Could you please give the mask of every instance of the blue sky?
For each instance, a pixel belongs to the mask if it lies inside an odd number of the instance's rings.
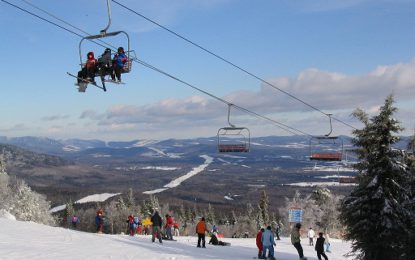
[[[397,117],[406,129],[405,134],[412,134],[415,123],[413,112],[415,108],[415,0],[332,0],[299,1],[277,0],[248,1],[244,0],[167,0],[146,1],[118,0],[123,4],[152,19],[264,79],[278,87],[356,127],[361,125],[349,115],[358,106],[373,115],[389,93],[395,95],[399,111]],[[227,107],[222,103],[135,62],[131,73],[123,76],[126,85],[109,86],[107,93],[90,86],[85,93],[78,93],[73,78],[67,76],[66,71],[76,73],[79,69],[78,47],[80,38],[27,14],[0,0],[0,25],[3,33],[0,42],[2,61],[0,67],[2,78],[0,135],[11,136],[31,135],[58,138],[80,138],[112,140],[183,138],[214,136],[219,128],[227,125]],[[214,95],[310,134],[325,134],[328,130],[328,119],[289,97],[232,67],[117,5],[111,3],[113,21],[109,31],[124,30],[130,35],[132,48],[140,59]],[[106,1],[100,0],[82,1],[10,0],[10,2],[66,27],[70,27],[27,4],[32,4],[92,34],[96,34],[107,25]],[[234,124],[250,128],[253,136],[291,134],[265,121],[236,112],[231,116]],[[335,122],[333,134],[350,134],[352,128]],[[103,52],[101,46],[85,43],[82,52],[92,50],[98,55]],[[126,45],[122,37],[104,40],[114,45]]]

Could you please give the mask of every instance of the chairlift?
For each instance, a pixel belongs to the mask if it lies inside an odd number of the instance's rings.
[[[250,132],[248,128],[244,127],[237,127],[230,122],[230,112],[232,104],[228,104],[228,122],[229,126],[220,128],[217,133],[218,145],[218,151],[222,153],[235,152],[249,152],[250,148]]]
[[[310,160],[325,161],[342,161],[343,153],[344,150],[343,145],[343,141],[340,137],[336,136],[330,136],[332,132],[331,114],[327,114],[329,118],[330,124],[330,132],[323,136],[312,136],[309,143],[310,151]]]
[[[87,63],[84,60],[82,50],[82,45],[85,40],[93,41],[94,40],[109,37],[114,37],[120,35],[124,35],[126,39],[127,48],[124,52],[127,58],[127,60],[121,70],[121,74],[129,73],[132,68],[132,61],[136,58],[135,51],[131,50],[130,45],[130,40],[129,36],[125,31],[121,31],[107,32],[111,24],[112,19],[111,18],[110,0],[107,0],[107,4],[108,22],[107,26],[97,35],[92,35],[83,37],[80,41],[79,46],[79,54],[81,71]],[[79,92],[85,92],[87,85],[91,84],[105,91],[106,91],[105,82],[120,84],[125,84],[119,81],[110,80],[109,78],[111,73],[107,70],[103,70],[103,68],[98,65],[95,71],[95,77],[101,77],[101,84],[98,84],[94,81],[90,79],[86,78],[80,78],[68,72],[67,74],[78,79],[78,83],[74,84],[78,86]]]

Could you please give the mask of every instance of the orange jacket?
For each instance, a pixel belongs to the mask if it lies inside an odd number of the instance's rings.
[[[199,234],[205,234],[205,231],[208,231],[206,227],[206,225],[205,221],[199,221],[196,227],[196,233]]]

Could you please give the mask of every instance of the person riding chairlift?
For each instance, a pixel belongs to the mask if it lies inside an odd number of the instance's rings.
[[[95,74],[97,69],[97,65],[98,61],[95,59],[94,54],[92,51],[87,53],[87,60],[84,67],[83,67],[81,71],[78,72],[78,86],[82,81],[82,79],[87,79],[85,80],[92,82],[94,85],[95,83]]]
[[[119,47],[117,51],[117,53],[114,57],[113,62],[114,71],[118,82],[121,82],[121,74],[124,69],[124,65],[127,61],[127,57],[124,51],[123,47]]]

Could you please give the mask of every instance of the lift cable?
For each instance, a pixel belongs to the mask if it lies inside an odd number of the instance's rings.
[[[207,95],[223,103],[228,105],[232,105],[237,109],[251,115],[271,122],[275,125],[284,130],[293,134],[301,133],[302,135],[314,136],[312,135],[300,130],[277,121],[273,119],[255,112],[248,109],[232,103],[226,100],[216,96],[189,83],[166,72],[148,63],[137,58],[135,58],[134,61],[144,66],[162,74],[175,80],[194,89]],[[5,0],[0,0],[3,2],[11,6],[29,14],[57,27],[77,36],[84,39],[84,36],[62,26],[49,20],[20,7]],[[106,48],[107,46],[101,44],[94,41],[91,41],[102,47]],[[71,27],[76,28],[79,30],[81,30],[76,27],[71,25]],[[68,25],[70,23],[64,22]],[[89,36],[91,34],[85,33]]]
[[[326,116],[329,116],[329,114],[314,106],[307,102],[284,90],[278,87],[266,80],[252,73],[231,61],[225,58],[220,55],[213,52],[189,39],[174,31],[149,18],[138,12],[115,0],[111,0],[115,3],[127,10],[158,26],[163,29],[183,40],[198,48],[211,55],[219,59],[237,69],[251,76],[265,84],[283,93],[305,105],[321,113]],[[356,129],[355,127],[335,117],[330,117],[333,119],[351,128]]]

